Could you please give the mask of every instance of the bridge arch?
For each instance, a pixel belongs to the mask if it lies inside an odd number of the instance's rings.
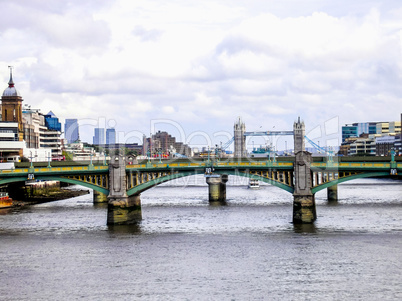
[[[153,187],[166,182],[176,179],[188,176],[196,175],[200,175],[199,171],[196,170],[192,171],[179,172],[154,179],[144,183],[138,185],[132,188],[127,191],[128,196],[136,195],[141,193]],[[280,188],[288,192],[293,193],[294,188],[279,182],[275,181],[261,176],[247,173],[241,173],[234,171],[226,171],[217,170],[213,173],[216,174],[224,175],[223,174],[243,177],[250,178],[262,181]]]
[[[311,190],[313,194],[324,189],[340,183],[357,179],[363,178],[378,177],[389,176],[389,172],[372,172],[368,173],[360,173],[340,178],[322,184],[312,188]]]
[[[36,175],[35,178],[36,180],[53,181],[58,181],[77,185],[86,187],[107,195],[109,194],[109,190],[93,184],[75,179],[66,178],[57,176],[44,176]],[[0,181],[0,185],[18,182],[23,182],[27,181],[27,177],[15,177],[13,178],[9,178],[1,179]]]

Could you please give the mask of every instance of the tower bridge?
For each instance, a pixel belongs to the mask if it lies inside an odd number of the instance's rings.
[[[120,224],[135,223],[142,219],[140,194],[144,191],[162,183],[186,176],[203,174],[209,187],[209,199],[211,203],[226,201],[226,183],[229,176],[240,176],[258,180],[275,186],[293,195],[293,223],[311,223],[316,220],[315,195],[320,190],[327,189],[328,200],[337,200],[337,184],[354,179],[369,177],[390,177],[402,174],[402,160],[393,156],[386,162],[384,157],[371,157],[370,161],[363,161],[349,157],[338,157],[335,162],[333,156],[314,160],[310,153],[305,151],[304,141],[305,133],[304,124],[300,119],[294,123],[293,129],[295,156],[291,157],[280,157],[273,160],[269,158],[257,159],[244,157],[244,147],[243,143],[245,128],[241,123],[235,129],[234,140],[241,144],[235,144],[235,157],[230,159],[197,160],[192,158],[169,161],[151,162],[144,161],[132,164],[122,155],[113,156],[108,165],[95,166],[91,164],[84,166],[37,167],[21,168],[0,171],[0,185],[15,182],[31,180],[54,180],[81,185],[94,190],[94,194],[108,202],[107,224]]]

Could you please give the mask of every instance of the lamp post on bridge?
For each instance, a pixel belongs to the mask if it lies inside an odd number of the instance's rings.
[[[46,167],[51,168],[50,161],[50,151],[48,154],[48,166]]]
[[[328,153],[328,162],[333,163],[333,152],[334,154],[332,147],[330,147]]]
[[[32,151],[30,151],[30,168],[33,168],[33,162],[32,159],[33,161]]]
[[[393,147],[390,151],[391,157],[391,161],[394,162],[395,160],[395,153],[396,153],[394,148]]]
[[[285,140],[285,156],[287,156],[287,140]]]

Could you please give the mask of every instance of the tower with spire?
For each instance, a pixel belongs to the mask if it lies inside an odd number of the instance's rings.
[[[22,103],[23,99],[16,89],[13,81],[12,74],[12,68],[13,67],[9,66],[10,70],[10,79],[8,83],[8,88],[5,89],[2,95],[1,101],[2,107],[2,122],[18,122],[19,137],[19,141],[23,141],[23,131],[22,108]]]

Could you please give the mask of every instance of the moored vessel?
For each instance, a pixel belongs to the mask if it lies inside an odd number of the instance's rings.
[[[13,206],[13,204],[12,200],[9,196],[7,192],[0,192],[0,209],[4,208],[8,208]]]
[[[248,188],[254,189],[258,189],[260,188],[259,181],[255,179],[250,179],[249,181]]]

